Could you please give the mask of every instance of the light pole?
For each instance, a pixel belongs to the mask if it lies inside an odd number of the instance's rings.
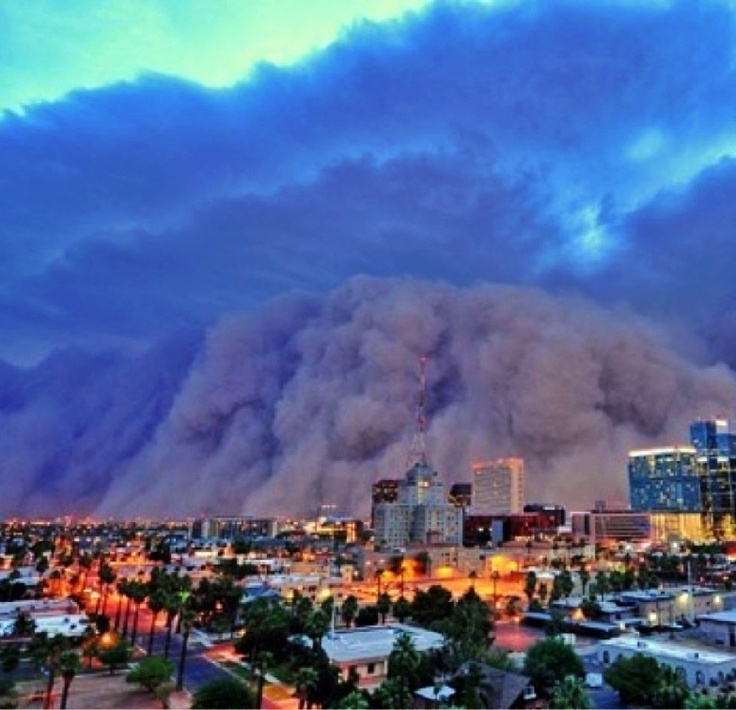
[[[497,585],[500,575],[497,569],[491,572],[491,578],[493,586],[493,619],[495,624],[497,609]]]

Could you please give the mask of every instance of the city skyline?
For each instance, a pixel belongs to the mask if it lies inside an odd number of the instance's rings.
[[[102,2],[88,14],[78,5],[8,3],[0,12],[5,39],[4,84],[10,87],[0,107],[2,281],[0,285],[0,471],[12,485],[0,505],[0,516],[63,513],[96,514],[297,513],[327,499],[356,514],[368,515],[370,483],[379,476],[401,476],[412,432],[416,360],[428,356],[427,447],[445,484],[468,477],[472,460],[519,456],[537,497],[584,509],[597,497],[625,499],[627,451],[683,441],[690,421],[715,416],[734,419],[736,346],[729,264],[734,263],[732,184],[736,179],[732,114],[734,7],[724,0],[701,6],[684,1],[606,4],[567,0],[536,2],[329,1],[305,18],[296,2],[282,0],[257,13],[249,3],[222,3],[216,12],[195,2],[150,4]]]

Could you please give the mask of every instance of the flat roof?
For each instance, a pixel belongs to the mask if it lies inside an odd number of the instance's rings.
[[[695,454],[696,450],[694,447],[686,445],[679,446],[675,444],[675,446],[633,450],[629,451],[629,457],[651,456],[662,455],[677,453],[686,453]]]
[[[671,640],[665,642],[654,640],[642,640],[640,637],[621,636],[613,639],[601,641],[599,645],[605,647],[610,647],[622,650],[630,650],[644,654],[694,663],[712,664],[717,663],[729,663],[736,666],[736,656],[729,654],[683,646]]]
[[[347,629],[330,632],[322,639],[322,647],[331,661],[340,662],[356,662],[362,660],[379,659],[388,657],[400,635],[407,634],[412,640],[416,649],[421,652],[434,648],[441,648],[444,644],[444,638],[441,634],[417,627],[399,623]]]
[[[729,623],[736,623],[736,610],[730,610],[728,611],[717,612],[708,614],[698,615],[698,619],[701,620]]]

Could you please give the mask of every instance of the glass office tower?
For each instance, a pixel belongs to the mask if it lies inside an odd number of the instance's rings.
[[[669,447],[634,451],[630,452],[628,466],[630,501],[632,509],[637,511],[665,512],[670,511],[693,512],[701,512],[703,508],[701,480],[699,475],[696,458],[696,449],[689,447]]]
[[[703,511],[714,534],[718,535],[731,534],[736,514],[736,434],[730,433],[728,420],[720,419],[694,421],[690,427],[691,440],[696,452],[696,461],[701,483],[701,494],[703,501]]]

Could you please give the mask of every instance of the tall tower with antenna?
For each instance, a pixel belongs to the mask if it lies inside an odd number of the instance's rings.
[[[427,466],[426,436],[426,371],[427,357],[422,355],[419,359],[419,367],[416,398],[416,428],[407,458],[407,469],[417,466]]]
[[[413,543],[428,545],[433,543],[460,545],[462,541],[463,510],[449,503],[443,482],[429,462],[427,457],[426,436],[427,421],[426,416],[427,383],[426,378],[427,357],[423,356],[419,358],[419,368],[416,398],[416,427],[407,458],[407,470],[403,479],[397,481],[396,497],[394,501],[385,500],[374,504],[372,514],[377,550],[400,550]]]

